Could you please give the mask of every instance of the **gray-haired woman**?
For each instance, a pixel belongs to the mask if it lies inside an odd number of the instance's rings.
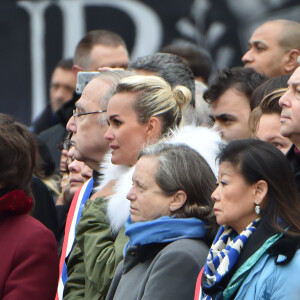
[[[124,259],[118,267],[106,300],[115,299],[193,299],[195,282],[199,271],[205,262],[204,258],[216,229],[216,224],[212,214],[212,200],[209,194],[213,191],[215,184],[215,176],[206,161],[195,151],[185,145],[160,143],[147,148],[140,153],[132,179],[133,183],[127,197],[130,202],[130,216],[125,227],[125,233],[130,239],[124,250]]]

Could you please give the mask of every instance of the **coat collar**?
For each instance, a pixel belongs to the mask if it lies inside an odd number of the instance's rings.
[[[33,204],[33,202],[32,198],[28,197],[23,190],[20,190],[16,189],[8,192],[0,198],[0,215],[19,215],[28,213],[32,208]]]

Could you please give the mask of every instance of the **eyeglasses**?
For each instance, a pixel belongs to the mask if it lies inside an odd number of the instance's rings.
[[[70,139],[63,139],[65,140],[57,145],[59,150],[61,151],[64,150],[69,150],[69,148],[70,148],[72,144]]]
[[[102,113],[107,112],[107,110],[97,111],[82,113],[77,113],[76,110],[73,110],[73,115],[75,123],[76,123],[76,117],[83,116],[81,115],[86,115],[98,113]]]

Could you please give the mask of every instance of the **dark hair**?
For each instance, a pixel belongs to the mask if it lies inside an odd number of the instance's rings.
[[[192,98],[190,104],[195,108],[195,79],[193,74],[191,70],[185,62],[179,57],[175,55],[166,53],[156,53],[151,55],[140,57],[130,62],[129,69],[134,70],[144,70],[154,72],[156,72],[156,75],[161,77],[169,83],[172,88],[178,85],[186,86],[192,93]]]
[[[74,64],[79,64],[77,65],[83,66],[92,49],[95,45],[103,45],[109,47],[114,47],[123,46],[126,50],[127,48],[125,42],[119,34],[106,30],[94,30],[87,32],[77,45],[75,51],[74,60]]]
[[[269,94],[276,90],[283,88],[287,88],[288,86],[287,82],[291,75],[292,74],[288,74],[277,77],[271,78],[270,78],[258,86],[252,93],[250,102],[252,107],[251,106],[251,110],[258,106],[264,97]]]
[[[217,226],[215,219],[212,212],[213,202],[211,195],[215,187],[216,179],[211,169],[206,161],[198,152],[183,144],[175,144],[159,143],[146,148],[140,153],[138,158],[145,156],[152,156],[158,158],[158,167],[154,176],[156,182],[165,194],[169,196],[182,189],[187,195],[187,199],[184,205],[173,213],[179,218],[189,218],[193,217],[198,218],[204,221],[208,224],[209,231],[208,235],[212,238],[216,232]]]
[[[274,90],[270,93],[265,96],[260,103],[259,106],[252,110],[251,114],[249,118],[249,130],[250,136],[255,137],[256,137],[256,134],[261,116],[264,114],[273,114],[275,113],[279,115],[281,114],[282,108],[279,104],[279,100],[284,93],[286,92],[287,88],[279,88],[281,89]]]
[[[38,165],[35,171],[35,175],[39,177],[40,179],[44,179],[54,174],[55,168],[55,164],[52,157],[49,149],[47,145],[39,136],[35,136],[36,141],[37,143],[39,155],[38,156]]]
[[[229,69],[225,67],[222,71],[217,71],[216,76],[206,92],[204,94],[204,100],[210,104],[214,102],[224,93],[229,89],[233,88],[242,93],[249,99],[249,104],[252,110],[254,108],[250,101],[250,98],[254,90],[267,79],[267,77],[251,69],[242,67],[237,67]]]
[[[194,45],[185,43],[186,44],[180,43],[173,43],[175,44],[170,44],[163,47],[160,52],[164,53],[168,53],[176,55],[184,59],[192,71],[195,77],[201,77],[207,83],[211,74],[212,68],[212,62],[211,58],[206,51]]]
[[[58,63],[55,68],[61,68],[65,70],[70,70],[71,72],[73,65],[73,60],[72,58],[68,58],[66,59],[61,59]]]
[[[33,134],[28,130],[26,126],[16,121],[12,116],[0,113],[0,182],[3,187],[9,190],[16,189],[24,190],[27,195],[32,197],[31,193],[30,184],[33,172],[36,166],[38,155],[38,148]]]
[[[249,118],[249,130],[250,136],[255,137],[260,119],[263,114],[271,114],[276,113],[280,115],[282,109],[279,104],[279,100],[286,90],[288,86],[287,83],[288,79],[292,75],[288,74],[287,75],[283,75],[275,78],[271,78],[264,82],[255,89],[251,96],[251,103],[254,107],[251,107],[252,112]]]
[[[283,232],[289,234],[300,234],[300,203],[297,196],[297,191],[294,177],[289,162],[282,152],[270,144],[259,140],[250,139],[246,140],[237,140],[230,143],[223,149],[218,158],[220,163],[227,161],[236,167],[240,173],[250,185],[260,180],[266,181],[268,185],[267,200],[262,210],[261,216],[263,221],[270,227],[278,232]]]

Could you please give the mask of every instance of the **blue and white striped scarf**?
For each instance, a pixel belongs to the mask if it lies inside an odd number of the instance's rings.
[[[239,257],[240,253],[247,241],[251,234],[256,230],[256,226],[259,220],[259,218],[247,226],[241,234],[234,237],[234,232],[232,228],[228,226],[221,226],[215,238],[208,255],[206,263],[204,267],[203,275],[202,280],[202,299],[207,300],[213,299],[212,297],[204,293],[203,289],[207,290],[214,289],[232,268],[236,263]]]

